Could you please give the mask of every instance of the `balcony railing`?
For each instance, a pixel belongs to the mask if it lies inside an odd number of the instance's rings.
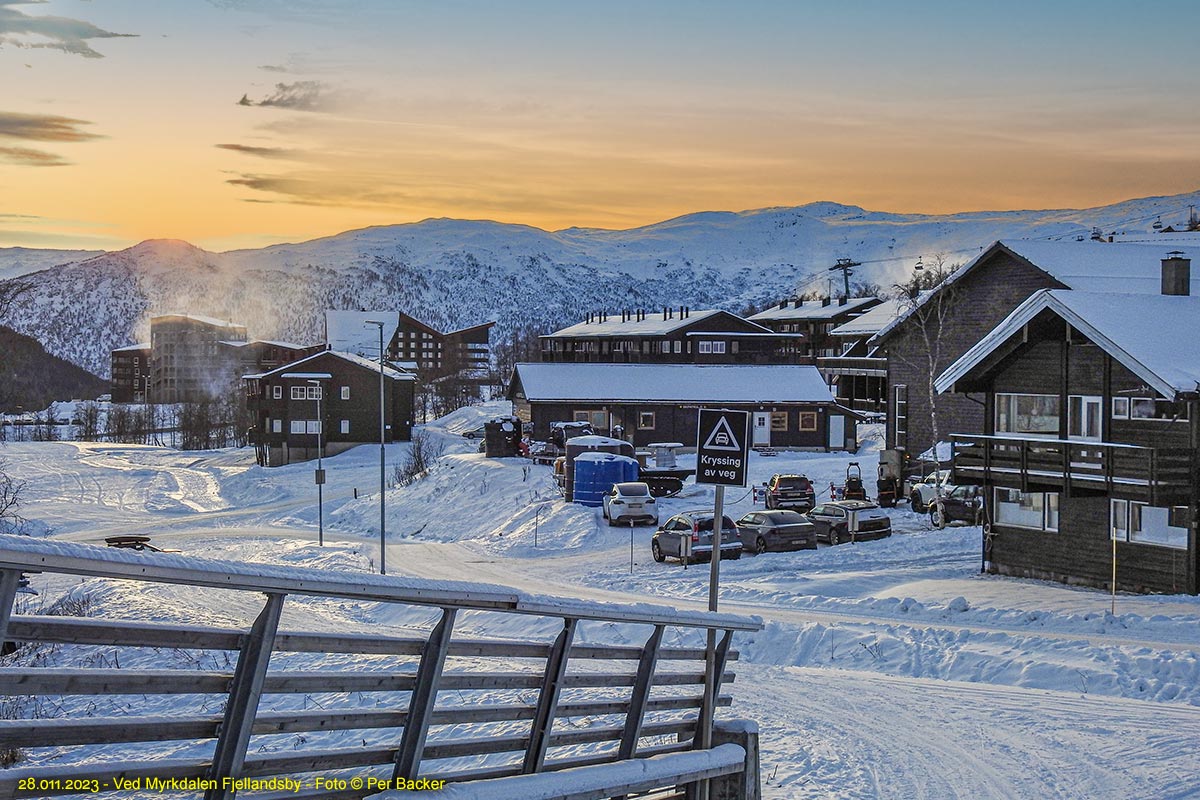
[[[864,376],[887,377],[887,359],[876,357],[822,357],[817,359],[817,366],[823,374],[838,374]]]
[[[986,483],[1028,491],[1032,487],[1055,487],[1066,491],[1102,491],[1112,496],[1144,501],[1154,505],[1183,503],[1190,494],[1194,452],[1187,448],[1158,448],[1118,443],[1054,439],[1035,436],[952,434],[954,480],[960,483]]]

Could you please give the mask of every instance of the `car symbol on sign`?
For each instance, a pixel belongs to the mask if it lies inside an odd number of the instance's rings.
[[[728,435],[724,432],[718,432],[714,437],[713,441],[715,445],[723,445],[728,446],[730,443],[730,439]]]

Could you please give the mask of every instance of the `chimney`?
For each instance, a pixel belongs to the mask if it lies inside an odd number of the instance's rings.
[[[793,300],[793,307],[798,308],[802,307],[804,301],[798,298]]]
[[[848,299],[849,298],[844,295],[839,297],[839,306],[843,306],[847,304],[848,303]]]
[[[1190,295],[1190,258],[1185,258],[1182,251],[1171,251],[1161,262],[1161,294],[1166,295],[1186,296]]]
[[[788,306],[788,301],[789,300],[785,299],[781,301],[779,305],[780,309],[786,309]]]
[[[831,303],[831,298],[827,296],[823,298],[822,299],[822,306],[825,307],[829,306]]]
[[[684,310],[684,318],[686,318],[690,317],[690,307],[685,307]]]

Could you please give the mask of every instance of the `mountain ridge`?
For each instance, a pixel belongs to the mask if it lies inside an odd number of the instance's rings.
[[[661,306],[720,307],[736,311],[773,302],[797,289],[824,288],[834,261],[847,256],[863,263],[854,278],[887,286],[905,276],[919,257],[945,256],[950,263],[965,261],[997,238],[1085,238],[1095,226],[1128,237],[1149,237],[1160,214],[1165,225],[1184,222],[1189,204],[1200,204],[1200,191],[1187,194],[1133,199],[1097,208],[920,215],[875,211],[830,201],[743,211],[702,211],[627,230],[570,228],[554,231],[487,220],[426,219],[420,222],[366,227],[298,243],[280,243],[261,248],[212,252],[178,239],[150,239],[123,250],[96,254],[24,275],[35,287],[17,302],[6,324],[39,340],[51,352],[102,376],[109,373],[109,349],[147,339],[149,315],[183,311],[236,320],[248,326],[251,337],[306,341],[319,339],[324,309],[371,308],[403,311],[445,331],[496,320],[495,341],[508,341],[514,331],[530,326],[543,329],[578,320],[589,310]]]

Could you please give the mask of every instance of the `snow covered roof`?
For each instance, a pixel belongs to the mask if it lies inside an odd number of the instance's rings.
[[[384,347],[388,345],[400,324],[400,313],[395,311],[325,311],[326,341],[334,351],[350,353],[362,356],[370,354],[379,357],[379,334],[377,326],[366,324],[370,321],[384,322]]]
[[[681,316],[677,310],[668,313],[673,315],[664,320],[661,312],[647,312],[641,320],[634,318],[622,320],[620,313],[611,314],[603,321],[581,322],[546,335],[542,338],[568,338],[594,336],[643,336],[666,335],[697,322],[720,315],[737,316],[721,310],[688,311],[686,316]],[[771,333],[767,329],[753,323],[747,323],[765,333]]]
[[[803,402],[832,403],[833,397],[815,366],[754,365],[628,364],[580,363],[530,363],[517,365],[516,372],[527,399],[533,401],[556,401],[691,402],[735,403]]]
[[[130,345],[114,349],[110,352],[123,352],[130,351],[151,350],[151,344],[147,342],[148,343],[142,343]]]
[[[748,318],[754,321],[788,321],[829,319],[848,311],[859,310],[879,303],[878,298],[871,297],[851,298],[844,304],[840,304],[835,300],[826,305],[822,300],[810,300],[802,301],[797,305],[789,300],[785,309],[776,304]]]
[[[151,326],[157,321],[172,318],[180,318],[198,322],[215,327],[235,329],[240,329],[244,330],[245,326],[230,321],[217,319],[212,317],[189,313],[184,313],[180,314],[170,314],[158,315],[151,318]]]
[[[841,337],[852,337],[871,336],[879,332],[907,310],[908,302],[893,298],[889,298],[855,318],[844,323],[832,329],[831,335]]]
[[[1030,263],[1070,289],[1082,291],[1157,294],[1161,289],[1161,262],[1168,252],[1180,252],[1199,266],[1192,274],[1191,287],[1192,296],[1200,295],[1200,248],[1157,243],[1133,243],[1085,241],[1005,240],[995,242],[971,261],[954,272],[942,285],[948,285],[961,279],[997,253],[1006,251]],[[911,309],[880,331],[875,338],[882,339],[892,332],[911,313]],[[918,306],[937,293],[931,291],[919,298]]]
[[[243,375],[244,379],[257,379],[289,373],[298,373],[304,371],[296,369],[314,360],[326,356],[332,356],[375,372],[380,372],[379,363],[354,354],[332,350],[327,350],[316,353],[266,372]],[[413,381],[417,380],[416,376],[388,366],[384,368],[384,375],[394,380],[407,381]]]
[[[1050,309],[1166,398],[1173,399],[1177,393],[1197,391],[1200,386],[1200,297],[1057,290],[1041,290],[1020,305],[991,332],[950,366],[935,382],[936,391],[945,392],[977,366],[992,352],[1015,335],[1042,311]]]
[[[222,341],[221,344],[236,347],[245,347],[253,345],[266,345],[298,350],[304,349],[309,346],[288,342],[257,339],[248,341]],[[374,348],[377,352],[378,347]]]

